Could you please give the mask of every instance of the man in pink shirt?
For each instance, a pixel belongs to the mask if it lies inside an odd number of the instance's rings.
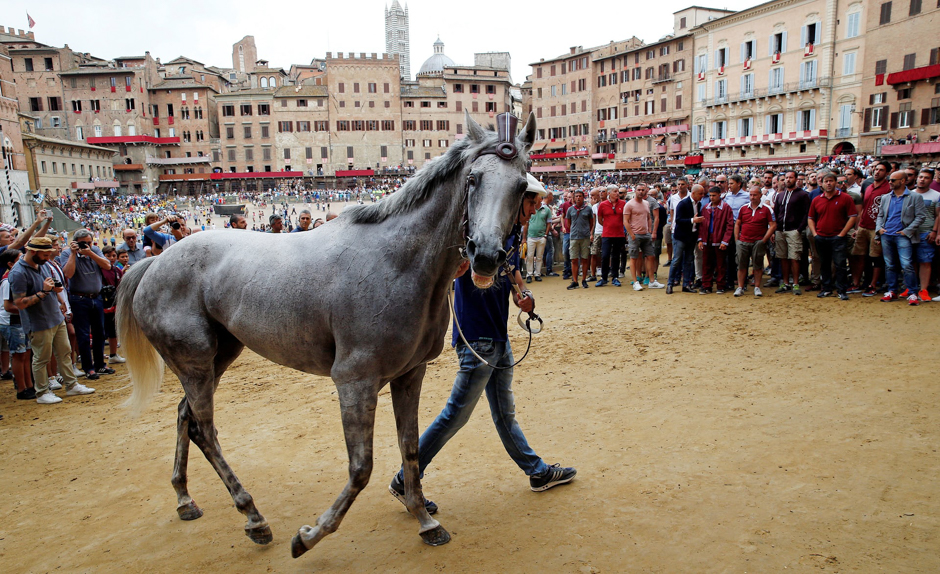
[[[631,270],[634,278],[633,289],[640,292],[643,288],[637,277],[641,262],[645,262],[645,267],[648,277],[653,277],[655,265],[655,259],[653,242],[656,234],[658,218],[658,209],[654,217],[651,211],[649,202],[647,201],[648,187],[645,183],[639,183],[636,187],[634,198],[627,202],[623,214],[623,224],[629,235],[629,241],[628,248],[631,261]],[[657,288],[662,286],[655,281],[650,284],[650,288]]]

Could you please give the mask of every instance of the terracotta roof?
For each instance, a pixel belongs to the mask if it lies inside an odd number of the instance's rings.
[[[283,86],[275,91],[274,96],[279,98],[288,97],[324,97],[328,96],[328,87],[324,85],[303,85],[299,86]]]
[[[446,94],[442,88],[438,87],[432,87],[412,86],[402,85],[400,95],[401,97],[410,98],[420,98],[424,97],[433,98],[446,98]]]
[[[64,145],[83,148],[112,153],[117,153],[117,151],[107,148],[88,144],[81,142],[57,138],[35,135],[37,134],[23,134],[22,137],[24,140],[31,139],[50,144]]]
[[[115,74],[134,74],[136,70],[140,70],[143,68],[128,68],[100,66],[95,66],[93,67],[89,67],[75,68],[59,72],[60,75],[92,75]]]

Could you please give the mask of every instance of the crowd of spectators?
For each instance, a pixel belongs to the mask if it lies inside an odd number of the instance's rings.
[[[628,268],[633,291],[664,288],[667,294],[685,292],[764,296],[762,289],[771,288],[776,295],[802,295],[807,291],[847,301],[852,293],[887,301],[902,299],[912,306],[931,300],[930,291],[937,289],[937,266],[932,265],[938,246],[937,204],[940,199],[940,174],[931,168],[881,161],[868,155],[824,157],[819,163],[776,170],[754,166],[702,170],[697,176],[623,177],[616,172],[599,173],[572,186],[555,186],[527,227],[526,281],[541,281],[543,276],[556,276],[551,245],[559,237],[564,257],[562,278],[570,281],[568,289],[622,285]],[[667,275],[657,273],[665,246]]]

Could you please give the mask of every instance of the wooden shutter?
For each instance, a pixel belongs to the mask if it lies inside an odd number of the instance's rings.
[[[869,105],[873,105],[874,103],[874,95],[876,94],[870,94],[869,101]]]
[[[871,122],[872,108],[866,108],[864,111],[863,134],[869,132],[871,128]]]
[[[930,108],[924,108],[923,110],[922,108],[921,119],[921,124],[925,126],[930,124]]]
[[[890,115],[890,129],[894,129],[898,128],[899,122],[899,113],[897,112],[892,112]]]
[[[887,119],[889,116],[890,111],[890,107],[886,105],[882,107],[882,129],[885,129],[884,124],[884,123]]]

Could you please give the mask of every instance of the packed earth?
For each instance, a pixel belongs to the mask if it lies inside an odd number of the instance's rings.
[[[526,478],[506,455],[483,404],[434,461],[422,483],[454,540],[439,549],[423,545],[417,535],[417,521],[387,492],[388,481],[400,463],[388,388],[379,396],[373,477],[337,532],[298,560],[290,559],[290,537],[331,503],[347,479],[346,454],[333,382],[280,367],[246,351],[225,374],[216,395],[216,421],[225,455],[274,529],[274,543],[262,548],[244,537],[243,520],[221,482],[195,448],[190,456],[190,491],[206,515],[193,522],[180,522],[170,481],[181,387],[169,371],[156,402],[136,421],[120,405],[130,393],[125,365],[115,365],[118,374],[95,381],[98,391],[48,407],[0,393],[3,493],[1,507],[0,561],[5,572],[184,571],[269,572],[489,572],[506,570],[580,572],[688,572],[847,571],[934,572],[940,570],[940,505],[936,491],[940,429],[934,417],[940,397],[934,379],[932,343],[913,334],[936,330],[938,306],[912,307],[856,297],[843,306],[812,297],[795,306],[793,297],[739,298],[685,296],[666,304],[663,290],[628,294],[613,288],[570,292],[560,277],[531,285],[546,325],[515,374],[516,412],[530,442],[549,461],[575,465],[579,472],[573,483],[540,493],[530,492]],[[447,399],[457,363],[450,347],[427,370],[418,425],[424,429]],[[519,357],[527,339],[513,322],[509,335]]]

